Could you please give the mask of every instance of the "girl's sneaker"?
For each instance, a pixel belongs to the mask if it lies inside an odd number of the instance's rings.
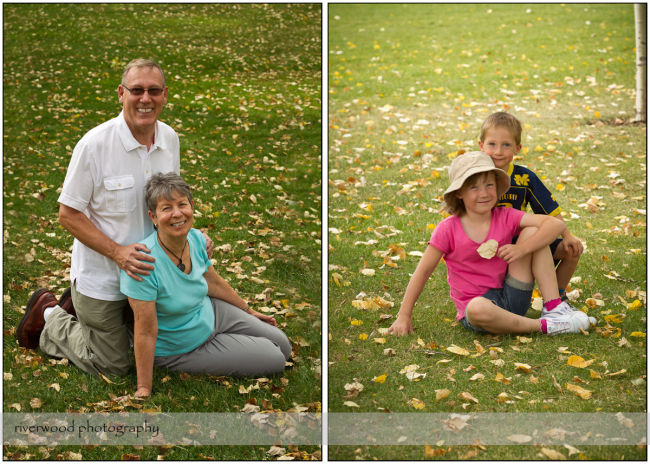
[[[568,301],[563,301],[553,309],[548,311],[545,306],[542,310],[542,317],[549,317],[554,318],[558,315],[564,315],[571,314],[577,310],[569,304]]]
[[[569,314],[559,314],[551,316],[551,313],[556,312],[554,310],[541,317],[546,321],[546,335],[557,335],[565,333],[579,333],[581,328],[583,330],[588,330],[590,326],[590,320],[588,316],[581,311],[573,311]]]
[[[562,301],[559,305],[554,308],[553,310],[549,311],[545,308],[543,308],[541,317],[546,319],[569,315],[578,312],[583,312],[578,310],[566,301]],[[595,326],[597,323],[597,319],[593,317],[587,317],[590,324]]]

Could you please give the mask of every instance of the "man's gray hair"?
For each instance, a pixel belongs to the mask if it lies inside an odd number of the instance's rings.
[[[187,197],[191,204],[193,200],[189,185],[175,172],[158,173],[153,175],[148,181],[145,187],[145,200],[149,211],[155,215],[158,202],[161,198],[171,200],[173,191],[183,196]]]
[[[166,84],[165,75],[161,67],[155,61],[147,59],[139,58],[133,60],[127,64],[123,72],[121,81],[121,85],[125,85],[126,77],[131,68],[140,68],[144,67],[155,68],[159,70],[162,76],[162,84],[164,89]]]

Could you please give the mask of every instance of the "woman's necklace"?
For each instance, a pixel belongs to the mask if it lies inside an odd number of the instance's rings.
[[[178,263],[177,268],[182,272],[186,271],[185,270],[185,266],[181,258],[183,254],[188,241],[186,240],[181,253],[181,257],[179,257],[164,244],[160,238],[158,234],[158,239],[163,247],[172,254],[175,258],[179,260],[179,265]]]

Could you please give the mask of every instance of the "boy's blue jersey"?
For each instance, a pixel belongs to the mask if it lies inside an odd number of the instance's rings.
[[[523,211],[530,205],[532,210],[536,214],[542,214],[554,216],[558,215],[561,211],[560,207],[549,190],[544,185],[538,177],[529,169],[519,165],[510,164],[507,172],[511,179],[511,185],[509,190],[498,199],[497,206],[510,207]]]

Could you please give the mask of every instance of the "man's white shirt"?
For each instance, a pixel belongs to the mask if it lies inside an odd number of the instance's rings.
[[[166,123],[156,122],[154,141],[149,150],[135,139],[127,125],[122,113],[120,115],[94,128],[84,135],[74,149],[58,202],[84,213],[100,231],[117,243],[124,246],[139,242],[153,232],[153,226],[148,216],[144,195],[146,182],[155,173],[175,172],[180,175],[180,152],[178,135]],[[89,248],[75,238],[73,245],[70,281],[76,284],[76,290],[86,296],[107,301],[115,301],[127,298],[120,292],[120,270],[115,262]]]

